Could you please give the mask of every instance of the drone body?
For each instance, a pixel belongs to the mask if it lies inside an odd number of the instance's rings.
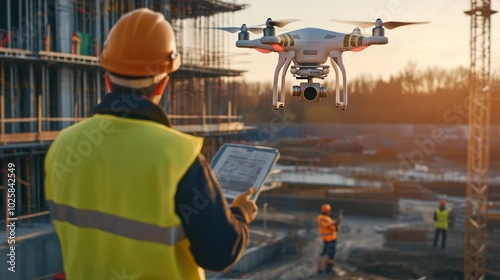
[[[321,64],[326,63],[330,52],[335,51],[340,52],[361,50],[372,44],[384,44],[388,43],[388,38],[383,36],[378,36],[368,37],[353,33],[347,34],[316,28],[306,28],[284,33],[277,36],[265,36],[261,38],[252,40],[237,40],[236,46],[242,48],[254,48],[262,52],[282,52],[295,51],[295,55],[293,62],[300,65],[315,64]]]
[[[300,97],[303,101],[316,102],[322,97],[326,97],[326,88],[312,81],[316,79],[325,79],[330,71],[330,65],[325,64],[330,57],[331,66],[335,72],[336,84],[336,106],[344,110],[347,106],[347,84],[346,73],[341,54],[346,51],[360,51],[371,45],[388,44],[388,39],[384,34],[384,26],[389,29],[410,24],[417,24],[426,22],[389,22],[383,23],[381,19],[377,19],[375,23],[359,22],[349,22],[364,25],[376,25],[372,30],[372,36],[363,36],[359,28],[355,28],[352,33],[343,33],[317,28],[304,28],[276,35],[275,27],[282,27],[295,20],[274,21],[269,18],[266,22],[266,28],[248,27],[244,24],[239,28],[230,27],[224,28],[219,28],[233,33],[239,29],[238,39],[235,45],[240,48],[252,48],[264,53],[276,52],[279,54],[278,63],[275,70],[273,84],[273,108],[277,109],[284,106],[285,96],[283,88],[285,83],[286,73],[289,67],[292,75],[297,79],[308,80],[293,88],[292,95]],[[256,39],[250,40],[249,32],[263,32],[263,37]],[[339,74],[342,73],[343,87],[342,96],[340,92]],[[278,93],[278,81],[281,71],[281,85]]]

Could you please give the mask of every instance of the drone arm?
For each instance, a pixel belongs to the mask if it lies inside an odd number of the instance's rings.
[[[275,69],[275,71],[273,83],[273,105],[274,109],[278,109],[280,106],[282,102],[279,101],[278,94],[278,79],[280,70],[282,69],[286,61],[286,54],[283,52],[278,52],[279,56],[278,63]]]
[[[271,45],[261,43],[260,40],[256,39],[257,40],[240,40],[236,41],[236,47],[241,48],[257,48],[271,51],[273,50]]]
[[[363,41],[363,45],[380,45],[387,44],[388,42],[388,38],[383,36],[373,36],[369,37],[364,37],[362,43]]]
[[[351,34],[346,36],[344,40],[344,46],[343,50],[346,51],[352,51],[356,52],[361,51],[368,47],[372,45],[380,45],[387,44],[388,42],[388,38],[383,36],[376,36],[366,37],[359,35],[355,35]]]

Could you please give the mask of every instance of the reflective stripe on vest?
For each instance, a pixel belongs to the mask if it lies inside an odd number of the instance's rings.
[[[56,203],[52,201],[48,201],[51,216],[53,220],[65,221],[79,227],[92,228],[101,230],[110,233],[137,240],[161,243],[167,245],[174,245],[186,237],[182,226],[166,227],[161,227],[154,225],[128,219],[114,215],[92,210],[77,209],[73,207]]]

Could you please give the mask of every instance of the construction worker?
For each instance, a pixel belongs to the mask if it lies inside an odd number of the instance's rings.
[[[331,217],[331,204],[323,204],[321,207],[321,213],[316,219],[320,235],[323,241],[323,247],[321,252],[318,258],[318,273],[321,274],[324,272],[329,274],[333,274],[334,259],[336,251],[336,247],[337,233],[340,228],[340,224],[342,220],[342,214],[339,214],[337,221],[334,221]]]
[[[105,79],[109,91],[95,109],[93,116],[61,131],[49,149],[45,161],[46,178],[45,183],[47,201],[55,229],[61,244],[64,269],[68,279],[205,279],[204,269],[225,270],[239,260],[246,247],[249,233],[247,225],[255,219],[258,208],[250,198],[255,192],[253,188],[236,198],[230,208],[209,165],[201,153],[202,139],[181,133],[172,128],[164,110],[158,105],[163,94],[171,73],[180,67],[180,58],[177,52],[173,30],[162,14],[146,9],[137,9],[122,16],[110,31],[100,57],[101,66],[106,70]]]
[[[72,34],[71,41],[72,42],[71,47],[71,53],[74,54],[81,54],[80,50],[81,44],[81,40],[79,35],[77,32],[73,32]]]
[[[438,243],[439,235],[442,235],[441,249],[445,249],[446,239],[446,234],[448,227],[448,211],[446,208],[446,204],[444,200],[440,200],[439,204],[439,208],[436,208],[434,212],[435,230],[435,234],[433,247],[436,248]]]

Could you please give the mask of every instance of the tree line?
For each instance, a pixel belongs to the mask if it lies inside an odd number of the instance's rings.
[[[421,124],[468,124],[469,72],[467,68],[461,67],[450,69],[435,67],[419,70],[415,62],[409,62],[400,72],[385,79],[364,75],[357,78],[348,80],[349,100],[347,110],[343,111],[335,107],[335,88],[332,77],[328,77],[321,83],[326,85],[328,89],[328,97],[323,99],[319,102],[303,102],[291,95],[291,85],[287,86],[286,95],[286,107],[281,109],[289,121],[298,123],[309,122],[344,123],[390,123],[401,124],[414,123]],[[246,121],[255,122],[265,122],[271,120],[275,114],[272,109],[272,83],[258,83],[236,82],[232,87],[235,91],[234,99],[236,114],[245,116]],[[491,89],[491,124],[500,124],[500,115],[495,108],[500,108],[500,79],[498,75],[492,75]],[[297,80],[293,83],[298,85],[301,81]]]

